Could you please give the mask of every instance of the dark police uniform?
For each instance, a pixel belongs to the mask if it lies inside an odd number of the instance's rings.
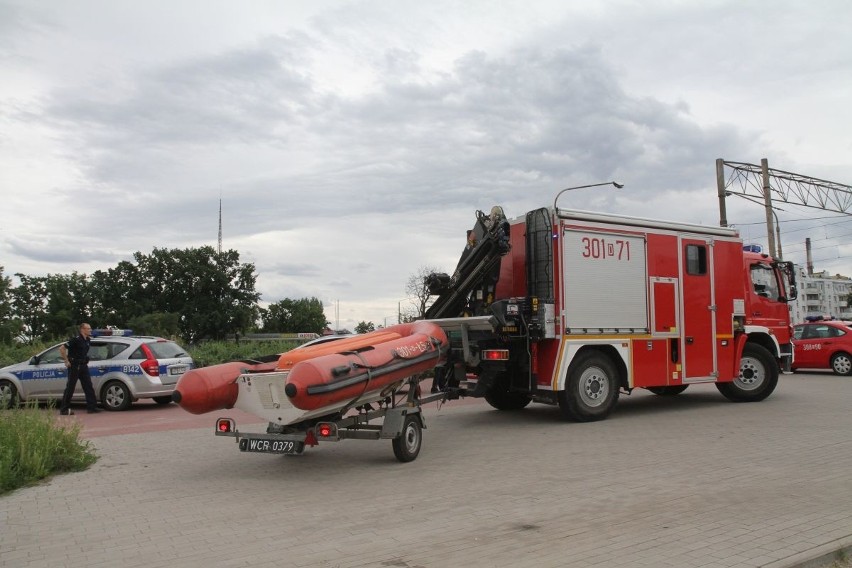
[[[88,412],[97,412],[96,406],[97,402],[87,364],[89,360],[88,355],[90,340],[81,334],[67,341],[65,345],[67,351],[70,364],[67,383],[60,406],[60,413],[65,414],[69,413],[71,400],[75,390],[78,379],[84,391]]]

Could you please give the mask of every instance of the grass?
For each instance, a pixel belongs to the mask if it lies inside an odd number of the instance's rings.
[[[98,459],[88,441],[81,441],[80,436],[81,427],[77,422],[67,426],[60,426],[55,422],[53,413],[47,413],[32,404],[17,408],[0,410],[0,495],[10,492],[18,488],[34,484],[52,475],[60,473],[85,470]]]
[[[845,550],[841,550],[836,553],[834,561],[828,568],[848,568],[852,567],[852,559],[847,555]]]
[[[76,422],[66,426],[55,422],[55,412],[45,412],[39,409],[37,404],[29,404],[19,407],[0,410],[0,495],[38,482],[55,474],[85,470],[97,460],[94,450],[88,441],[80,440],[81,425]],[[270,340],[272,341],[205,342],[188,350],[198,366],[206,366],[232,360],[254,359],[261,356],[284,352],[297,346],[298,342],[291,340]],[[0,367],[26,360],[33,355],[48,347],[54,343],[41,343],[33,345],[0,345]]]

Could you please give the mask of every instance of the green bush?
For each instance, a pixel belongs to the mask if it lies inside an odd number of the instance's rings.
[[[252,341],[244,340],[239,342],[229,341],[214,341],[204,342],[187,349],[197,367],[205,367],[230,361],[249,360],[256,360],[263,356],[276,355],[288,351],[298,346],[300,342],[291,339],[289,340],[276,340]]]
[[[95,462],[97,458],[89,442],[80,440],[81,424],[75,423],[68,426],[56,425],[53,413],[40,410],[36,405],[30,404],[19,408],[0,410],[0,494],[31,484],[54,474],[72,471],[82,471]]]
[[[47,348],[59,342],[59,340],[47,343],[43,342],[38,342],[31,344],[22,344],[18,343],[6,344],[0,344],[0,367],[4,367],[13,364],[28,360],[28,359]]]

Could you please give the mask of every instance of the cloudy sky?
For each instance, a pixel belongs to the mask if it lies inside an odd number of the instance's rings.
[[[219,199],[223,209],[223,245],[255,265],[263,302],[314,296],[323,300],[331,324],[352,328],[359,320],[392,324],[406,303],[405,280],[425,266],[453,269],[476,211],[500,204],[511,218],[550,203],[561,188],[617,179],[626,188],[575,191],[562,196],[559,206],[718,225],[715,159],[756,164],[767,157],[770,167],[852,185],[852,4],[848,0],[776,1],[524,1],[184,0],[110,1],[0,0],[0,262],[5,274],[91,273],[156,248],[217,246]],[[852,217],[784,204],[780,215],[784,258],[804,263],[804,238],[811,238],[816,269],[852,275]],[[728,198],[728,218],[749,242],[766,243],[763,209],[742,199]]]

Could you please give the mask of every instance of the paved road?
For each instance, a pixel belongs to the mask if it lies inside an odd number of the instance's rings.
[[[141,567],[520,567],[790,567],[852,543],[852,379],[825,375],[786,375],[775,394],[760,404],[735,404],[725,401],[712,386],[694,386],[674,399],[639,392],[623,397],[610,419],[589,425],[560,422],[555,408],[535,404],[518,413],[501,413],[478,401],[427,407],[424,447],[417,461],[400,465],[393,456],[389,441],[348,441],[324,444],[293,457],[240,453],[232,439],[214,437],[210,427],[96,436],[102,414],[77,416],[101,457],[89,471],[61,476],[0,498],[0,566]],[[182,410],[132,410],[128,417]]]

